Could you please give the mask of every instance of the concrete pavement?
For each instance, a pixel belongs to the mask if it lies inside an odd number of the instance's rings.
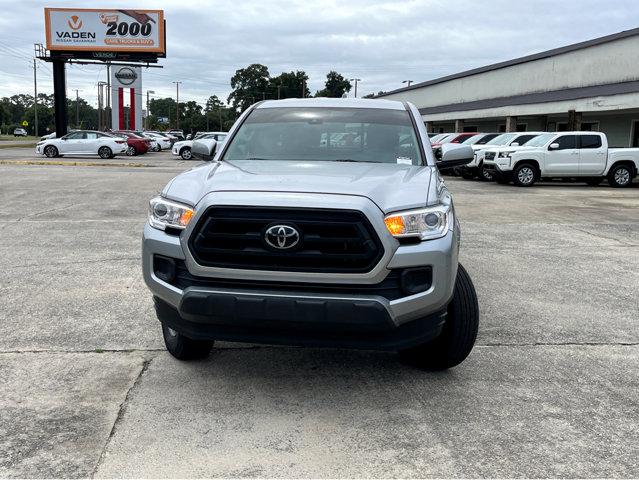
[[[1,222],[0,249],[0,439],[0,477],[67,476],[72,477],[289,476],[339,477],[500,476],[639,477],[639,338],[637,293],[639,286],[639,190],[552,184],[527,189],[450,179],[463,231],[461,259],[471,274],[479,293],[481,320],[478,346],[464,364],[450,371],[431,375],[400,364],[395,354],[221,344],[207,361],[180,364],[163,351],[159,329],[140,271],[140,235],[148,201],[174,174],[195,163],[175,161],[165,152],[136,158],[154,166],[146,168],[0,165]]]

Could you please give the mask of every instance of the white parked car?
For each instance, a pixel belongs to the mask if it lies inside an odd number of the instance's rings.
[[[467,179],[472,179],[476,176],[483,180],[492,181],[492,173],[484,169],[483,165],[486,152],[491,151],[497,147],[508,146],[516,147],[525,145],[528,141],[545,132],[513,132],[511,133],[504,133],[493,138],[484,144],[473,144],[471,146],[475,152],[473,160],[467,165],[460,167],[461,175]]]
[[[639,168],[639,148],[609,148],[606,134],[595,132],[562,132],[541,134],[522,147],[505,147],[499,150],[497,155],[490,160],[487,155],[484,161],[484,168],[492,171],[495,178],[500,184],[512,181],[515,185],[527,187],[533,185],[542,178],[555,179],[575,179],[583,181],[590,185],[598,185],[605,177],[612,187],[629,187],[636,176]]]
[[[152,151],[159,151],[173,148],[172,147],[173,141],[168,137],[155,132],[150,132],[146,131],[141,134],[152,141]]]
[[[194,140],[184,140],[175,143],[172,148],[172,154],[177,156],[181,156],[185,160],[190,160],[192,156],[191,150]],[[199,140],[206,139],[211,139],[220,142],[226,138],[227,134],[226,132],[204,132],[196,134],[195,139]]]
[[[20,136],[27,136],[28,134],[27,132],[24,128],[20,127],[19,127],[14,129],[13,134],[15,137]]]
[[[97,155],[102,159],[112,158],[119,154],[126,154],[127,146],[127,141],[122,138],[98,131],[76,131],[59,138],[53,138],[41,141],[36,146],[36,153],[44,155],[50,158],[59,157],[66,155]]]

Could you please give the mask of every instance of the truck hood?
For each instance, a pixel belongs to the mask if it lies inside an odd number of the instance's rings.
[[[501,152],[503,151],[514,152],[522,150],[528,150],[536,148],[540,148],[538,147],[522,146],[503,146],[499,147],[495,147],[484,150],[487,152],[488,151]]]
[[[319,194],[353,195],[366,197],[373,201],[384,213],[410,208],[426,206],[431,179],[437,172],[436,167],[389,164],[332,162],[324,161],[315,162],[303,161],[223,161],[204,165],[183,173],[174,178],[163,191],[163,196],[195,206],[207,193],[218,191],[243,191],[312,193]],[[247,203],[252,202],[247,195]]]

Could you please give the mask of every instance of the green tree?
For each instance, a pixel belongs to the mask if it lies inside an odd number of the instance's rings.
[[[82,129],[97,129],[97,109],[92,106],[83,98],[79,97],[77,101],[75,99],[67,99],[67,113],[69,125],[73,125],[75,128]]]
[[[304,71],[289,72],[283,72],[278,76],[270,78],[268,89],[267,98],[281,99],[290,98],[305,98],[310,96],[310,92],[307,86],[309,77]]]
[[[235,109],[241,112],[257,101],[261,100],[266,97],[270,77],[267,66],[259,64],[252,64],[245,68],[237,70],[231,79],[231,86],[233,89],[227,100]]]
[[[345,93],[350,91],[351,85],[347,79],[340,74],[334,71],[330,71],[327,75],[327,78],[325,84],[325,88],[316,92],[315,97],[322,97],[341,98]]]

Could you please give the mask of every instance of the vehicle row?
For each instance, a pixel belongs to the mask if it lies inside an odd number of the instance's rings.
[[[540,181],[547,180],[581,181],[590,185],[599,185],[605,178],[612,187],[626,187],[631,185],[639,170],[639,148],[610,148],[605,133],[582,131],[572,132],[517,132],[498,134],[465,133],[451,134],[441,134],[430,139],[436,158],[442,144],[453,143],[470,145],[474,151],[473,161],[458,168],[453,172],[468,180],[477,177],[483,180],[514,184],[520,186],[531,186]]]
[[[90,130],[71,130],[67,135],[57,138],[55,132],[42,137],[36,146],[36,153],[52,158],[67,155],[97,155],[102,158],[111,158],[123,154],[130,156],[140,155],[150,151],[156,152],[164,150],[170,150],[180,138],[169,134],[156,131],[142,131],[120,130],[105,132]]]

